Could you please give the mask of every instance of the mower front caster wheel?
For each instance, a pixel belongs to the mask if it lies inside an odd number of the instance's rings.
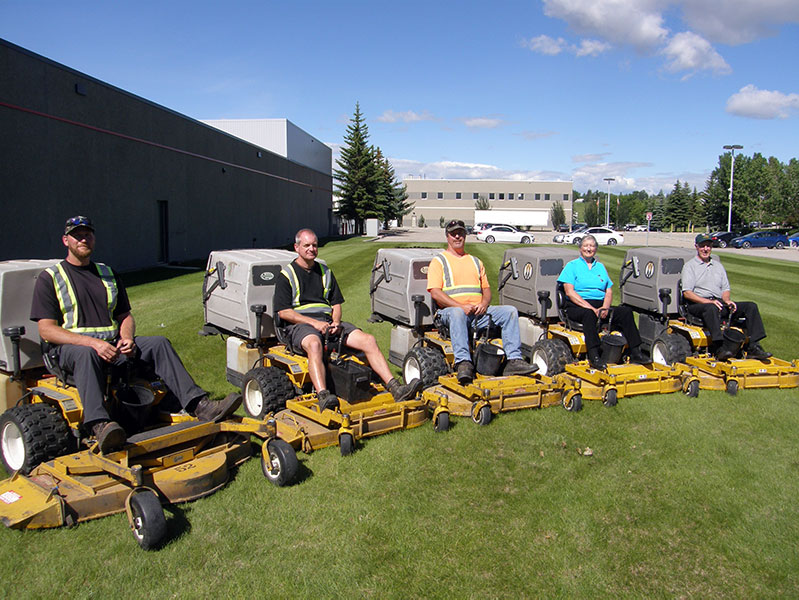
[[[262,453],[261,464],[263,474],[267,479],[278,487],[282,487],[290,484],[295,480],[298,470],[298,460],[294,448],[282,439],[273,439],[266,442],[266,453]]]
[[[603,404],[608,407],[613,407],[617,405],[617,389],[610,389],[604,394]]]
[[[483,426],[488,425],[492,419],[492,415],[491,410],[489,405],[484,405],[477,411],[472,411],[472,420],[477,424]]]
[[[159,500],[155,493],[148,489],[142,489],[131,493],[129,503],[132,533],[140,547],[145,550],[150,550],[159,546],[166,536],[167,526],[163,509]]]
[[[434,418],[434,432],[443,432],[448,431],[450,424],[449,413],[445,412],[441,412]]]
[[[726,391],[729,395],[734,396],[738,394],[739,384],[737,380],[728,380],[726,383]]]
[[[351,455],[354,451],[355,446],[354,439],[352,435],[348,433],[342,433],[339,438],[339,443],[341,456],[343,457]]]
[[[697,379],[689,382],[685,392],[686,395],[693,398],[698,397],[700,388],[700,383]]]
[[[582,408],[582,398],[581,394],[575,394],[570,397],[568,395],[564,395],[562,399],[562,404],[565,409],[570,412],[579,412]]]

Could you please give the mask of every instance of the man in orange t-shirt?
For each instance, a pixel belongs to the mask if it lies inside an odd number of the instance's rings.
[[[490,306],[491,292],[482,261],[464,252],[466,229],[462,220],[451,220],[446,227],[447,249],[432,260],[429,266],[427,288],[438,307],[437,315],[448,328],[453,348],[458,381],[462,384],[472,382],[474,371],[469,342],[469,326],[479,328],[487,326],[490,320],[501,328],[503,347],[507,360],[503,375],[522,375],[534,372],[538,368],[522,359],[517,308],[510,306]]]

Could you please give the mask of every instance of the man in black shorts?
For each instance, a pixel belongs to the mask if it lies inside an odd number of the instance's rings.
[[[341,335],[346,346],[363,352],[370,366],[381,379],[397,402],[408,400],[414,397],[421,387],[421,380],[415,379],[405,386],[392,376],[390,369],[373,336],[364,332],[348,322],[342,322],[342,304],[344,300],[336,280],[330,268],[316,261],[318,253],[318,239],[311,229],[303,229],[296,233],[294,247],[298,257],[283,269],[276,285],[274,297],[274,309],[281,319],[288,323],[287,332],[294,347],[301,347],[308,357],[310,379],[319,398],[319,405],[322,410],[339,406],[337,397],[327,389],[326,377],[323,359],[322,335],[335,334]]]
[[[220,402],[211,401],[205,391],[196,385],[168,340],[161,336],[135,336],[135,323],[125,288],[107,265],[90,261],[95,245],[94,225],[88,217],[76,216],[67,220],[62,241],[68,252],[65,261],[43,271],[36,281],[30,318],[38,323],[38,330],[45,350],[60,367],[72,375],[83,405],[83,424],[96,438],[102,452],[112,451],[125,443],[126,435],[122,427],[111,419],[103,401],[108,364],[120,365],[127,360],[140,360],[156,373],[176,397],[185,411],[203,420],[218,421],[235,411],[241,401],[240,396],[232,395]]]

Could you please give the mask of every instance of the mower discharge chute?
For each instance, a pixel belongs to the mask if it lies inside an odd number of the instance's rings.
[[[569,410],[579,410],[582,402],[574,382],[537,374],[500,376],[504,359],[501,339],[496,338],[491,331],[475,332],[472,353],[477,374],[471,383],[461,386],[452,372],[454,356],[451,342],[446,334],[435,322],[435,308],[430,294],[427,290],[427,271],[430,261],[443,250],[432,248],[380,248],[377,252],[370,282],[372,321],[386,321],[392,324],[389,361],[402,369],[406,381],[416,377],[421,379],[425,388],[421,395],[433,410],[436,430],[448,428],[449,413],[472,418],[475,423],[486,425],[496,413],[527,408],[537,408],[561,404]]]
[[[583,399],[600,400],[607,406],[614,406],[619,398],[641,394],[668,393],[682,390],[690,396],[697,396],[699,382],[695,375],[680,369],[657,364],[637,365],[625,361],[624,353],[626,341],[624,337],[609,331],[602,331],[603,358],[608,364],[607,369],[599,370],[592,367],[586,357],[587,350],[584,335],[578,325],[570,321],[564,311],[565,295],[557,280],[565,264],[579,255],[576,251],[560,248],[535,247],[509,249],[505,253],[500,271],[499,290],[501,303],[515,306],[519,312],[523,346],[529,350],[532,362],[539,366],[539,372],[551,376],[564,373],[578,380]]]
[[[106,403],[109,413],[124,426],[129,437],[122,449],[104,456],[82,423],[83,409],[81,398],[69,377],[42,353],[35,325],[31,327],[28,317],[35,281],[42,270],[60,261],[15,260],[0,263],[0,322],[2,329],[0,360],[0,443],[3,465],[12,476],[0,483],[0,519],[7,527],[23,529],[56,527],[126,511],[136,540],[143,549],[160,546],[166,534],[166,522],[161,504],[187,501],[213,493],[228,481],[230,471],[252,454],[250,439],[252,434],[266,440],[261,450],[265,460],[287,456],[287,448],[267,423],[233,417],[218,423],[202,422],[191,416],[159,410],[168,404],[166,389],[160,381],[110,373]],[[294,475],[285,470],[286,482],[296,474],[296,460],[294,456]]]
[[[421,425],[428,419],[427,408],[419,398],[397,403],[360,356],[342,350],[340,345],[331,342],[326,351],[326,378],[329,388],[339,399],[339,408],[321,410],[311,382],[307,358],[301,350],[293,348],[283,334],[282,325],[273,308],[274,289],[282,269],[296,258],[296,253],[283,250],[255,249],[245,250],[214,251],[209,256],[203,288],[203,298],[205,323],[201,334],[226,336],[226,379],[242,391],[244,409],[252,418],[273,420],[278,436],[297,450],[307,452],[338,444],[342,455],[351,454],[358,439]]]
[[[725,325],[727,338],[733,343],[735,358],[719,362],[709,351],[710,337],[700,319],[689,314],[682,297],[681,276],[683,265],[697,255],[694,250],[667,247],[634,248],[627,252],[621,271],[622,288],[622,301],[639,314],[639,328],[644,346],[648,348],[654,362],[696,372],[699,378],[701,389],[724,390],[733,395],[741,388],[791,388],[799,386],[799,366],[796,359],[790,362],[776,358],[762,359],[749,359],[740,351],[746,336],[744,329]]]

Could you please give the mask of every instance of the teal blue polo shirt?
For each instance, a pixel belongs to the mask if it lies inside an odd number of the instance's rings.
[[[571,284],[579,296],[586,300],[602,300],[605,296],[606,290],[613,285],[604,265],[595,259],[590,266],[582,256],[567,263],[558,278],[558,282]]]

